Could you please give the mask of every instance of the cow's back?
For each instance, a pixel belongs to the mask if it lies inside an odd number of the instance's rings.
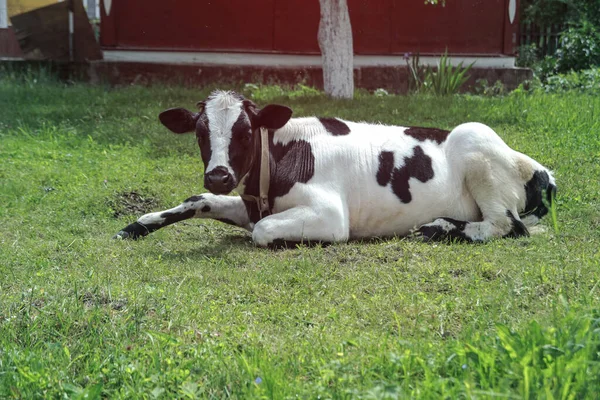
[[[335,119],[302,118],[291,120],[289,125],[275,134],[275,143],[285,144],[294,141],[305,141],[309,143],[314,159],[314,174],[308,182],[303,183],[275,202],[276,212],[295,206],[297,202],[312,202],[339,196],[348,225],[349,236],[354,238],[380,236],[403,235],[413,228],[431,220],[432,215],[445,215],[451,207],[456,218],[477,218],[477,207],[462,187],[462,178],[452,174],[445,152],[445,143],[433,129],[430,134],[410,135],[404,133],[409,128],[375,124],[357,123]]]

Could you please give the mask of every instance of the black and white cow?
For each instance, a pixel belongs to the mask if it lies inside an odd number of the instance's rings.
[[[198,103],[200,111],[195,113],[182,108],[169,109],[160,114],[160,121],[174,133],[195,132],[204,164],[204,186],[212,193],[192,196],[173,209],[144,215],[118,233],[116,238],[138,238],[170,224],[190,218],[211,218],[251,230],[253,241],[260,246],[289,242],[342,242],[350,239],[397,236],[414,233],[425,239],[455,239],[477,242],[499,237],[528,236],[527,226],[533,225],[548,212],[542,197],[551,200],[556,187],[551,172],[531,158],[508,147],[490,127],[479,123],[463,123],[450,132],[440,129],[392,126],[345,121],[335,118],[291,118],[292,110],[282,105],[268,105],[260,110],[253,102],[233,92],[215,91],[203,102]],[[268,128],[269,171],[268,212],[259,214],[258,204],[247,197],[259,195],[261,147],[260,127]],[[243,196],[226,196],[234,190]]]

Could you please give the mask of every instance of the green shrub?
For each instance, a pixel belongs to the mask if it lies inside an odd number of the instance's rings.
[[[488,79],[478,79],[474,88],[475,89],[475,93],[486,96],[501,96],[507,93],[506,88],[502,81],[498,80],[494,82],[491,86],[487,80]]]
[[[548,77],[556,74],[557,62],[557,58],[550,56],[546,56],[534,66],[534,70],[535,74],[543,83],[547,82]]]
[[[539,54],[539,50],[536,44],[532,43],[533,44],[526,44],[519,47],[517,60],[516,61],[517,66],[522,67],[530,68],[534,66],[538,62],[540,57]]]
[[[545,91],[554,93],[559,92],[564,92],[574,90],[587,93],[600,93],[600,68],[594,68],[577,72],[571,71],[566,74],[559,74],[548,77],[546,82],[543,86]]]
[[[302,84],[298,84],[294,86],[282,85],[267,85],[248,83],[243,87],[243,94],[247,97],[259,102],[268,102],[279,98],[292,99],[306,97],[314,97],[323,96],[323,93],[317,89]]]
[[[563,73],[567,72],[571,70],[578,71],[600,65],[600,30],[590,23],[585,23],[579,27],[570,28],[561,34],[561,46],[556,53],[556,72]]]

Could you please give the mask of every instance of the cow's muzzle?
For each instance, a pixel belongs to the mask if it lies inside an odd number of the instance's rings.
[[[225,167],[219,166],[204,174],[204,187],[214,194],[227,194],[231,192],[236,186],[236,179]]]

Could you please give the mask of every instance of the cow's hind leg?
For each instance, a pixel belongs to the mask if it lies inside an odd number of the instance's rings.
[[[494,237],[509,237],[516,238],[522,236],[529,236],[529,233],[525,225],[510,212],[512,211],[506,210],[506,217],[495,223],[490,221],[468,222],[445,217],[436,219],[434,222],[421,226],[416,232],[421,239],[439,241],[446,240],[451,241],[482,242]]]
[[[465,162],[469,167],[465,174],[465,184],[481,212],[482,221],[461,221],[450,218],[439,218],[432,222],[421,227],[416,231],[425,239],[438,240],[458,240],[472,242],[482,242],[492,238],[529,236],[528,230],[519,217],[519,208],[523,202],[524,190],[522,182],[507,168],[500,162],[492,166],[488,158],[475,154]]]
[[[249,219],[243,200],[238,196],[225,196],[209,194],[192,196],[176,207],[168,210],[146,214],[141,217],[135,222],[127,226],[114,236],[114,238],[128,239],[135,239],[144,236],[161,228],[186,219],[193,218],[211,218],[247,229],[252,231],[252,225]]]
[[[557,190],[553,177],[545,170],[536,170],[525,185],[526,203],[525,208],[519,216],[526,226],[532,226],[538,223],[540,219],[546,215],[549,211],[548,207],[551,206]],[[544,204],[543,195],[545,192],[546,201],[548,205]]]

